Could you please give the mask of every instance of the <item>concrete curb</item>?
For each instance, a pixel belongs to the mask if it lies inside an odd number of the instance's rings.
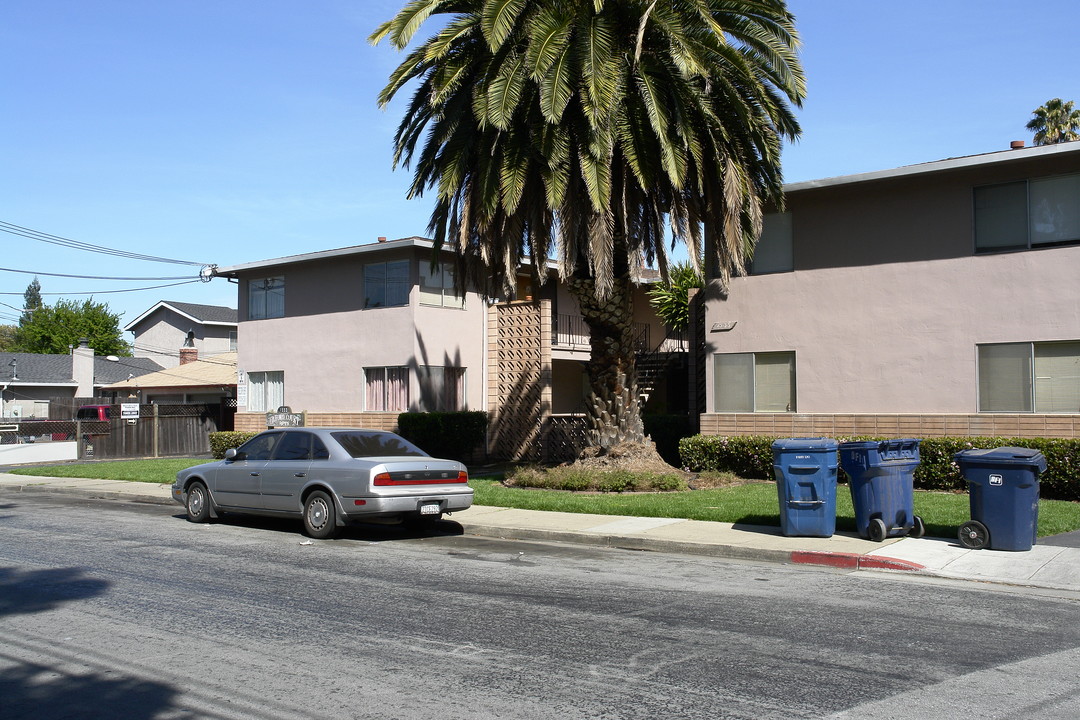
[[[497,539],[560,542],[638,551],[666,552],[697,555],[729,559],[756,560],[783,563],[791,562],[791,551],[661,539],[569,531],[526,528],[508,528],[504,526],[489,526],[458,521],[467,535]]]
[[[104,499],[149,504],[172,505],[177,504],[169,497],[162,497],[153,495],[128,492],[72,487],[57,487],[33,483],[22,485],[7,484],[0,486],[0,495],[6,492],[51,495],[76,495],[92,499]]]
[[[926,570],[925,566],[917,563],[900,559],[881,556],[862,555],[851,553],[839,553],[808,551],[792,551],[791,556],[791,562],[798,564],[812,564],[847,569],[875,570],[920,571]]]

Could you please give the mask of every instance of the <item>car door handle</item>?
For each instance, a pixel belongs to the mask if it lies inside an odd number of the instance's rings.
[[[302,478],[306,477],[306,473],[302,472],[297,472],[299,473],[294,473],[294,477],[301,478]]]
[[[257,477],[261,474],[257,472],[252,472],[251,471],[250,476],[255,477]]]

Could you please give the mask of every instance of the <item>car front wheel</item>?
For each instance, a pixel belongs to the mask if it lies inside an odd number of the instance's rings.
[[[303,520],[306,533],[312,538],[321,539],[328,539],[334,537],[338,531],[335,508],[332,498],[323,491],[314,491],[308,497],[304,504]]]
[[[208,492],[206,486],[200,482],[193,482],[187,490],[186,507],[188,518],[190,522],[199,523],[207,522],[210,517],[210,501]]]

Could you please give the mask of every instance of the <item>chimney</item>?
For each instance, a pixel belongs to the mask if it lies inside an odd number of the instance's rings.
[[[1026,143],[1022,140],[1015,140],[1010,142],[1010,149],[1014,150],[1019,149],[1023,149]]]
[[[193,347],[181,347],[179,357],[181,366],[198,361],[198,349]]]
[[[87,338],[80,338],[78,346],[71,349],[72,367],[72,378],[77,385],[75,397],[94,397],[94,351],[89,347]]]
[[[376,240],[380,243],[385,243],[388,239],[384,236],[379,236]]]

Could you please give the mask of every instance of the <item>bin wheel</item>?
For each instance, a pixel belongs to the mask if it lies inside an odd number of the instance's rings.
[[[962,524],[959,529],[958,535],[960,543],[965,547],[969,549],[981,549],[985,547],[989,544],[989,531],[983,523],[975,520],[971,520]]]
[[[888,533],[888,529],[883,520],[879,518],[875,518],[870,520],[868,527],[868,535],[870,540],[877,542],[882,542],[886,537]]]
[[[924,536],[926,531],[924,523],[921,517],[917,515],[913,517],[913,525],[908,534],[909,537],[920,538]]]

